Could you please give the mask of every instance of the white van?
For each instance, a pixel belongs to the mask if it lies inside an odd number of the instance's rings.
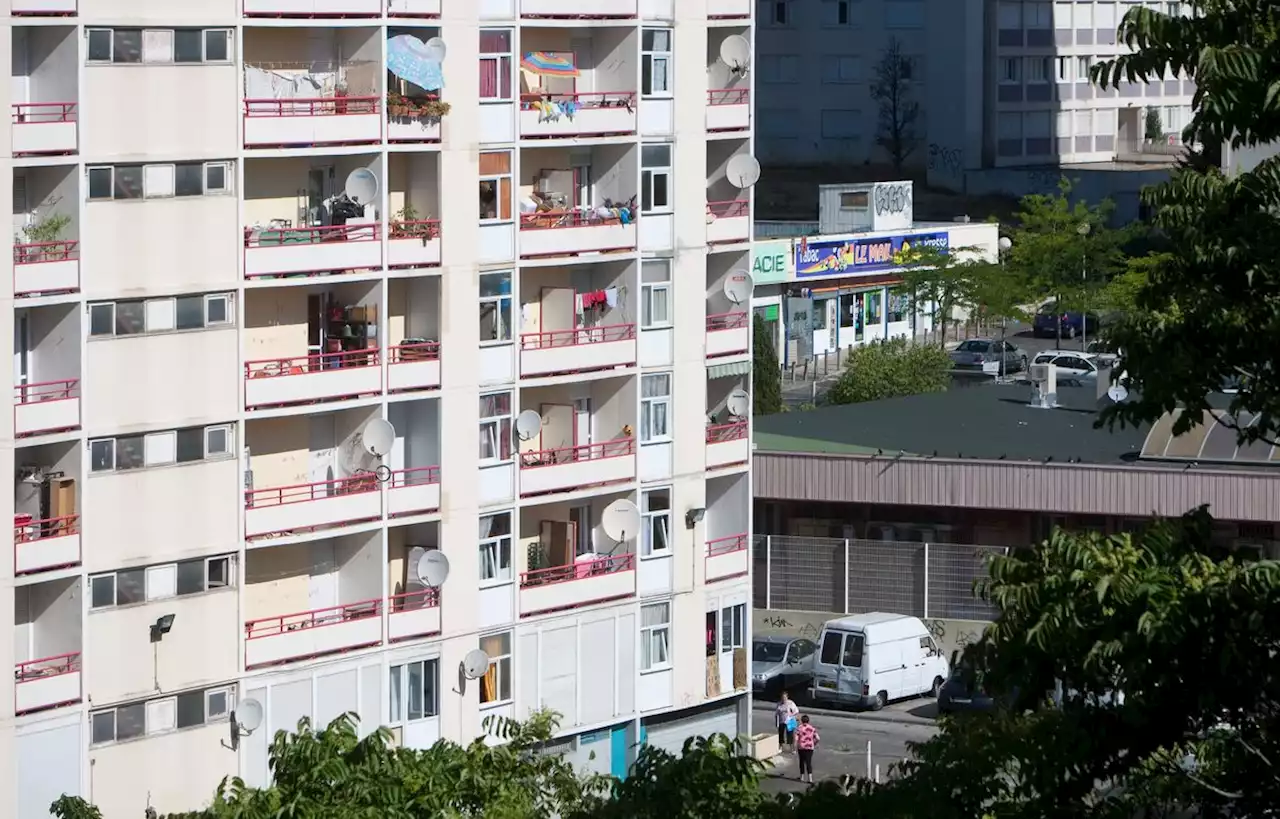
[[[920,618],[890,613],[875,612],[826,621],[820,636],[819,649],[813,665],[814,682],[809,694],[816,701],[830,701],[878,710],[890,701],[927,694],[935,695],[949,675],[949,664]]]

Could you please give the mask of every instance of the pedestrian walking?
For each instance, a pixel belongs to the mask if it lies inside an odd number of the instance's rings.
[[[799,713],[798,706],[789,697],[788,693],[783,691],[778,702],[775,707],[775,720],[777,727],[780,750],[785,750],[794,744],[794,737],[797,726],[797,718]]]
[[[800,723],[795,733],[794,739],[798,757],[801,781],[812,784],[814,780],[813,773],[813,758],[816,748],[820,741],[820,736],[815,726],[811,724],[809,716],[804,714],[800,719]]]

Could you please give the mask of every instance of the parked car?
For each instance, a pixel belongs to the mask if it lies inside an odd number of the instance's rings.
[[[1007,341],[995,339],[967,339],[949,353],[955,370],[981,372],[993,375],[1004,373],[1016,373],[1026,369],[1028,359],[1025,353]]]
[[[937,699],[937,708],[939,713],[951,713],[975,711],[985,712],[993,710],[997,702],[982,683],[980,673],[957,667],[940,688]]]
[[[809,692],[818,703],[825,701],[879,710],[892,700],[937,693],[950,674],[949,664],[920,618],[878,611],[826,621],[820,636],[820,651],[813,665],[814,686]]]
[[[1096,357],[1090,354],[1070,351],[1056,350],[1050,350],[1036,354],[1033,364],[1053,364],[1056,369],[1056,381],[1096,379],[1098,375],[1098,366]]]
[[[752,652],[752,683],[753,691],[775,696],[785,690],[802,685],[806,686],[812,681],[814,655],[817,646],[814,642],[805,638],[778,636],[754,638]]]
[[[1064,311],[1059,310],[1057,303],[1051,301],[1041,306],[1034,317],[1033,324],[1033,335],[1037,337],[1059,337],[1058,327],[1061,323],[1061,338],[1074,338],[1082,333],[1090,334],[1098,332],[1100,324],[1098,314]]]

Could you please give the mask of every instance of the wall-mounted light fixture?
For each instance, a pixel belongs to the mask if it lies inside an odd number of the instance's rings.
[[[151,642],[156,643],[160,642],[165,634],[170,632],[174,623],[176,615],[172,614],[165,614],[158,618],[150,627],[150,632]]]
[[[693,530],[696,525],[704,520],[706,509],[699,507],[688,509],[685,516],[686,528]]]

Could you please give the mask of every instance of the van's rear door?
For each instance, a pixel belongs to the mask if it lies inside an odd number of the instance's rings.
[[[841,695],[845,698],[861,696],[863,691],[863,670],[864,638],[861,633],[826,630],[823,635],[818,662],[814,666],[815,687]]]

